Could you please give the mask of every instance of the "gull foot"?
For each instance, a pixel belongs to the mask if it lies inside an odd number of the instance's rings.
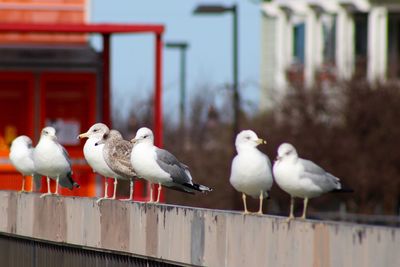
[[[101,197],[97,199],[96,202],[97,203],[99,203],[104,200],[108,200],[110,198],[105,197]]]
[[[45,194],[41,194],[40,197],[41,198],[43,198],[47,196],[51,196],[53,194],[51,193],[43,193]]]
[[[258,211],[256,214],[256,215],[260,216],[264,215],[262,211]]]
[[[123,201],[130,202],[128,201],[133,202],[133,199],[128,199],[130,198],[126,199],[120,199],[120,201]]]
[[[287,223],[288,223],[295,218],[294,216],[290,216],[284,221]]]

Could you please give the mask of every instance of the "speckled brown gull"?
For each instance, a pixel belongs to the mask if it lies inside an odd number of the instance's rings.
[[[113,199],[115,199],[116,190],[117,184],[117,179],[130,180],[130,195],[128,200],[133,200],[133,190],[134,178],[137,176],[133,169],[130,160],[130,156],[133,144],[128,141],[123,139],[122,135],[116,130],[111,130],[103,135],[103,139],[96,143],[98,145],[104,144],[103,152],[103,156],[105,161],[112,171],[113,170],[118,176],[115,180]]]

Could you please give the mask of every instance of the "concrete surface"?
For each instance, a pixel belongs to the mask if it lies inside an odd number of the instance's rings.
[[[94,199],[73,197],[49,197],[40,199],[38,194],[18,193],[11,191],[0,191],[0,232],[26,237],[55,242],[63,242],[89,248],[112,250],[147,257],[160,258],[180,264],[223,267],[246,266],[371,266],[400,266],[400,228],[396,228],[323,221],[306,221],[296,220],[286,224],[285,218],[270,216],[243,215],[237,212],[193,208],[168,205],[161,205],[115,201],[103,201],[99,206]]]

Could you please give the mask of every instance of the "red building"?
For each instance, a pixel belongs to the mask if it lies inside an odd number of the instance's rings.
[[[162,145],[161,75],[162,35],[164,29],[163,25],[111,24],[90,24],[86,22],[86,0],[62,0],[50,2],[28,1],[10,1],[0,0],[0,148],[0,189],[20,189],[20,176],[8,161],[9,145],[16,136],[24,134],[30,136],[36,145],[43,126],[52,125],[56,128],[59,140],[67,149],[72,159],[75,178],[82,186],[74,191],[62,190],[63,195],[96,196],[96,178],[91,169],[84,160],[82,149],[84,141],[77,140],[75,136],[85,131],[93,124],[100,121],[110,126],[110,49],[111,35],[121,33],[149,33],[155,35],[155,94],[154,113],[155,137],[158,145]],[[103,52],[97,52],[89,46],[87,34],[98,33],[103,37]],[[144,198],[143,184],[137,184],[136,189],[136,198]]]

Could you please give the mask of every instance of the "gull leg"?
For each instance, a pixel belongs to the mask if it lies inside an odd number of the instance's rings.
[[[258,214],[261,215],[263,214],[262,210],[263,202],[263,191],[260,191],[259,202],[259,209]]]
[[[45,177],[47,178],[47,189],[48,189],[47,193],[42,194],[40,197],[41,198],[45,197],[46,196],[51,195],[50,186],[50,179],[49,177]]]
[[[34,177],[32,174],[31,179],[31,187],[29,192],[33,192],[34,182]]]
[[[103,198],[108,198],[108,182],[107,177],[103,178],[105,179],[104,186],[104,193]]]
[[[153,185],[154,184],[150,183],[150,200],[147,202],[152,203],[154,202],[153,197]]]
[[[247,209],[246,196],[243,192],[242,194],[242,198],[244,206],[244,214],[249,214],[250,213]]]
[[[116,199],[116,195],[117,185],[118,182],[116,178],[114,178],[114,186],[113,197],[111,199],[115,200]]]
[[[22,187],[20,191],[20,193],[25,192],[25,180],[26,178],[23,174],[22,179]]]
[[[293,211],[294,207],[295,200],[293,196],[291,196],[290,211],[289,217],[286,219],[286,222],[288,222],[293,219],[294,219]]]
[[[129,199],[123,199],[120,201],[132,201],[133,199],[133,192],[134,182],[132,178],[130,181],[130,192]]]
[[[158,193],[156,203],[159,203],[161,191],[162,187],[161,188],[161,183],[158,183]]]
[[[57,176],[56,182],[56,186],[55,195],[59,196],[57,195],[59,195],[58,191],[59,185],[59,176]]]
[[[306,219],[306,213],[308,202],[308,198],[304,198],[303,213],[301,218],[304,219]]]
[[[107,177],[104,177],[105,181],[104,182],[104,193],[103,197],[98,198],[96,201],[96,203],[98,203],[105,199],[109,198],[108,197],[107,192],[108,194],[108,184]]]

